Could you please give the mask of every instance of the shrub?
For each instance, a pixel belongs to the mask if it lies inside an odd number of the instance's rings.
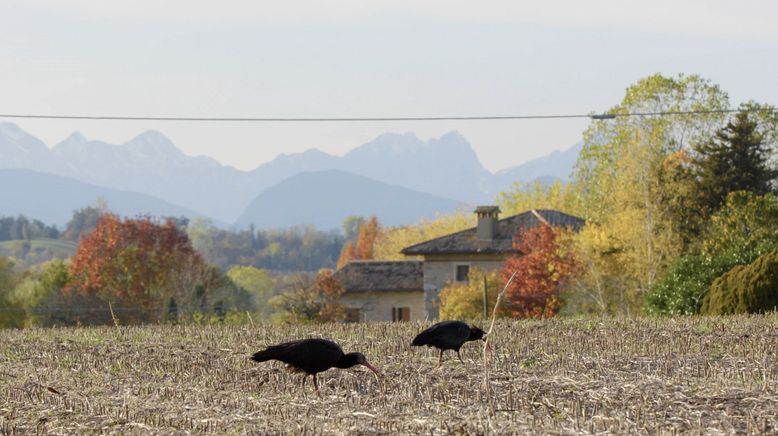
[[[734,266],[743,263],[737,261],[733,256],[721,257],[712,257],[700,255],[686,255],[677,259],[660,281],[647,293],[645,310],[648,315],[689,315],[699,313],[701,303],[711,284],[715,279],[729,270]]]
[[[472,268],[468,275],[468,281],[464,283],[451,283],[440,291],[440,319],[479,319],[483,318],[484,309],[483,304],[484,278],[486,279],[487,293],[487,306],[488,316],[491,316],[497,295],[501,291],[502,287],[497,271],[485,272]]]
[[[758,258],[750,264],[737,266],[714,281],[702,304],[702,313],[710,315],[716,315],[746,313],[756,313],[774,310],[778,307],[778,251],[773,251]]]

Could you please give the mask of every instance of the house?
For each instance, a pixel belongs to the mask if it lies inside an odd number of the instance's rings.
[[[583,219],[554,210],[533,210],[502,219],[498,218],[500,210],[497,206],[478,206],[475,211],[477,222],[475,227],[440,237],[404,248],[401,252],[408,256],[421,256],[423,260],[423,282],[425,313],[428,319],[438,319],[439,291],[450,283],[467,281],[470,268],[475,268],[486,271],[501,269],[504,260],[519,251],[513,246],[513,237],[523,229],[537,226],[542,222],[553,226],[568,227],[578,231],[585,224]]]
[[[542,223],[579,230],[585,224],[583,219],[554,210],[533,210],[499,220],[500,209],[496,206],[478,206],[475,211],[477,217],[476,226],[465,230],[436,238],[404,248],[402,254],[424,260],[390,261],[352,261],[334,273],[346,291],[339,301],[347,307],[348,321],[396,321],[438,319],[439,292],[450,283],[467,281],[470,267],[486,271],[498,270],[508,257],[518,252],[513,243],[513,237],[525,228],[535,227]]]
[[[346,307],[347,315],[346,320],[350,322],[371,321],[405,321],[425,319],[422,262],[415,260],[406,261],[352,261],[334,273],[333,277],[339,281],[346,291],[338,302]]]

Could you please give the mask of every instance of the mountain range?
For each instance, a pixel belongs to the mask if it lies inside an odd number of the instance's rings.
[[[72,216],[74,210],[86,206],[93,205],[98,198],[105,200],[111,211],[123,216],[152,215],[156,216],[187,217],[198,216],[196,212],[167,202],[146,194],[112,189],[93,185],[65,177],[23,169],[0,169],[0,192],[0,216],[9,215],[22,215],[41,220],[47,224],[56,224],[61,230]]]
[[[495,195],[515,182],[566,180],[580,151],[580,145],[493,174],[483,167],[469,142],[456,130],[425,142],[410,133],[403,134],[387,133],[340,156],[331,155],[315,149],[293,154],[282,154],[248,172],[223,165],[210,157],[186,155],[161,133],[149,130],[122,144],[111,144],[87,138],[76,132],[51,148],[13,123],[0,123],[0,168],[30,169],[35,174],[57,175],[96,188],[108,189],[101,194],[113,210],[117,192],[143,194],[147,202],[134,203],[139,213],[173,213],[208,217],[219,223],[234,223],[240,227],[252,222],[260,228],[309,223],[330,226],[332,221],[329,216],[342,218],[352,213],[372,214],[360,205],[369,204],[371,188],[375,193],[374,198],[391,198],[402,211],[376,207],[379,219],[398,224],[413,222],[420,217],[449,212],[466,204],[491,203]],[[301,203],[312,202],[312,191],[338,200],[319,205],[318,213],[309,217],[301,212]],[[4,201],[0,206],[0,215],[22,213]],[[343,182],[347,179],[365,189],[345,189]],[[73,209],[93,203],[94,199],[84,204],[72,204]],[[270,219],[273,214],[281,214],[283,219]],[[18,189],[25,189],[23,184],[15,184]],[[43,220],[47,216],[33,216]]]

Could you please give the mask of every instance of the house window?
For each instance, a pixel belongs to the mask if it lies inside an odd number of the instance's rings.
[[[344,321],[348,323],[353,323],[360,322],[361,320],[361,309],[357,308],[346,308],[345,318]]]
[[[456,281],[459,282],[466,282],[468,281],[469,269],[469,265],[457,265],[456,268]]]
[[[410,321],[410,307],[393,307],[392,310],[392,321]]]

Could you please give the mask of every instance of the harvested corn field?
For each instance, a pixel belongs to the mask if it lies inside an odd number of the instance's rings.
[[[0,432],[8,434],[51,433],[274,433],[279,432],[312,434],[393,433],[588,433],[595,432],[638,433],[709,432],[766,433],[778,431],[778,315],[744,317],[612,320],[500,321],[496,325],[486,373],[480,341],[466,344],[462,349],[463,365],[451,351],[440,369],[436,349],[410,347],[411,338],[429,323],[218,326],[168,326],[0,330]],[[249,355],[267,345],[304,337],[328,337],[340,343],[345,351],[360,351],[386,375],[382,382],[366,369],[330,370],[319,375],[320,398],[309,383],[301,388],[302,375],[288,372],[280,362],[250,362]]]

